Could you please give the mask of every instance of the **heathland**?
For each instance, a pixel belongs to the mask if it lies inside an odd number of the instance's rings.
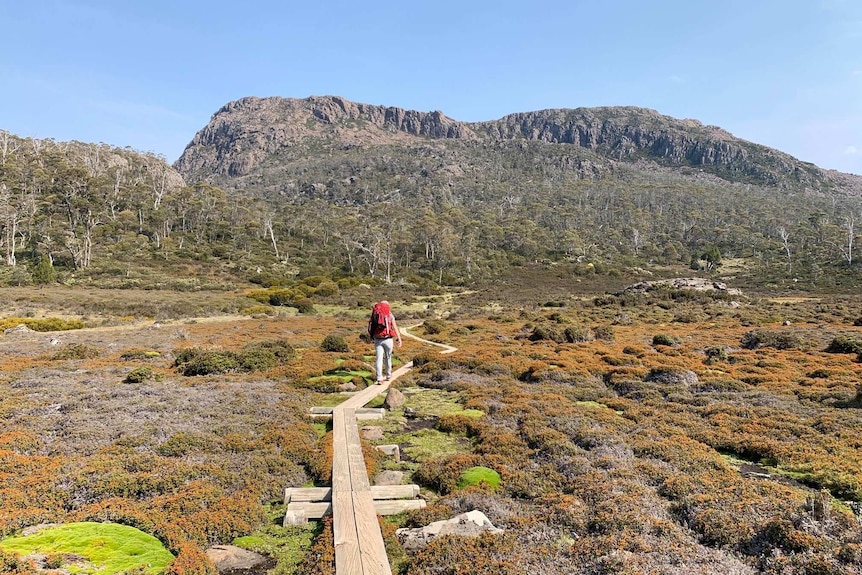
[[[676,573],[856,574],[862,572],[862,300],[858,299],[861,177],[828,171],[692,120],[677,120],[638,108],[547,110],[467,125],[442,115],[371,106],[328,97],[302,100],[245,98],[221,108],[172,167],[159,156],[101,145],[22,138],[0,131],[0,329],[0,539],[46,524],[116,523],[153,535],[172,556],[166,574],[214,573],[206,549],[229,542],[269,555],[272,574],[332,574],[332,534],[326,521],[283,528],[284,488],[328,484],[332,436],[326,424],[308,417],[309,407],[333,405],[373,381],[371,347],[361,336],[373,301],[389,299],[402,327],[459,349],[450,356],[408,338],[396,359],[416,366],[396,383],[410,410],[393,409],[380,424],[383,439],[365,440],[369,475],[388,469],[421,486],[426,509],[380,519],[390,561],[397,574]],[[394,530],[420,526],[470,510],[481,510],[503,533],[437,539],[420,551],[405,551]],[[23,558],[0,541],[0,571],[19,574],[93,568],[88,546]],[[400,445],[397,462],[372,448],[381,443]],[[465,481],[464,472],[485,467],[490,481]],[[123,564],[122,573],[146,573],[148,566]]]

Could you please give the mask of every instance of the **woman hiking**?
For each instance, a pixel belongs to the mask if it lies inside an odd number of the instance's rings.
[[[391,311],[389,302],[384,300],[374,304],[368,324],[368,333],[375,345],[376,369],[376,384],[390,380],[392,373],[393,338],[397,342],[398,348],[402,346],[401,335],[394,316]]]

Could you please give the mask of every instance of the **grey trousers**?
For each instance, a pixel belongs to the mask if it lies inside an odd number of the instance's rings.
[[[376,361],[376,379],[381,381],[384,377],[389,378],[392,372],[392,356],[394,340],[391,338],[375,338],[374,341]],[[385,372],[384,369],[384,362],[385,364]]]

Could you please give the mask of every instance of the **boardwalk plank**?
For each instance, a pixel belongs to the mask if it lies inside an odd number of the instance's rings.
[[[362,569],[359,543],[352,498],[352,493],[348,490],[336,493],[333,508],[333,533],[336,558],[336,573],[345,574],[362,574]]]
[[[384,485],[377,485],[371,486],[372,497],[375,501],[379,500],[402,499],[412,499],[418,497],[420,490],[419,486],[414,484],[388,486]],[[332,489],[328,487],[313,487],[311,488],[290,488],[286,490],[285,501],[285,505],[294,502],[316,502],[331,501],[331,497]]]
[[[373,500],[374,513],[377,515],[391,515],[424,508],[428,505],[423,499],[389,499],[387,500]],[[297,515],[301,515],[308,519],[319,519],[334,512],[333,509],[333,502],[327,501],[313,502],[299,501],[288,504],[287,511]]]
[[[344,410],[339,408],[334,411],[333,420],[333,461],[332,486],[336,493],[343,491],[352,491],[352,484],[350,476],[347,428]]]
[[[392,575],[379,523],[370,492],[354,492],[354,509],[356,513],[356,525],[363,571],[363,575]]]

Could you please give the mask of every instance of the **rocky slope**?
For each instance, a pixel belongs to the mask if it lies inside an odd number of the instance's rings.
[[[457,141],[478,149],[490,145],[516,145],[527,140],[550,145],[566,145],[593,152],[591,160],[606,164],[592,171],[602,172],[615,162],[644,163],[673,168],[689,168],[712,174],[726,180],[795,189],[804,192],[862,193],[862,177],[824,170],[779,151],[734,137],[720,128],[691,120],[674,119],[652,110],[633,107],[610,107],[544,110],[509,115],[496,121],[470,123],[458,122],[439,112],[423,112],[351,102],[339,97],[312,97],[301,99],[247,97],[223,106],[194,138],[174,166],[188,181],[206,180],[228,188],[237,186],[236,178],[252,175],[265,164],[277,163],[301,148],[305,157],[324,150],[328,154],[359,147],[369,149],[384,146],[421,146],[432,140]],[[242,185],[250,186],[245,178]]]

